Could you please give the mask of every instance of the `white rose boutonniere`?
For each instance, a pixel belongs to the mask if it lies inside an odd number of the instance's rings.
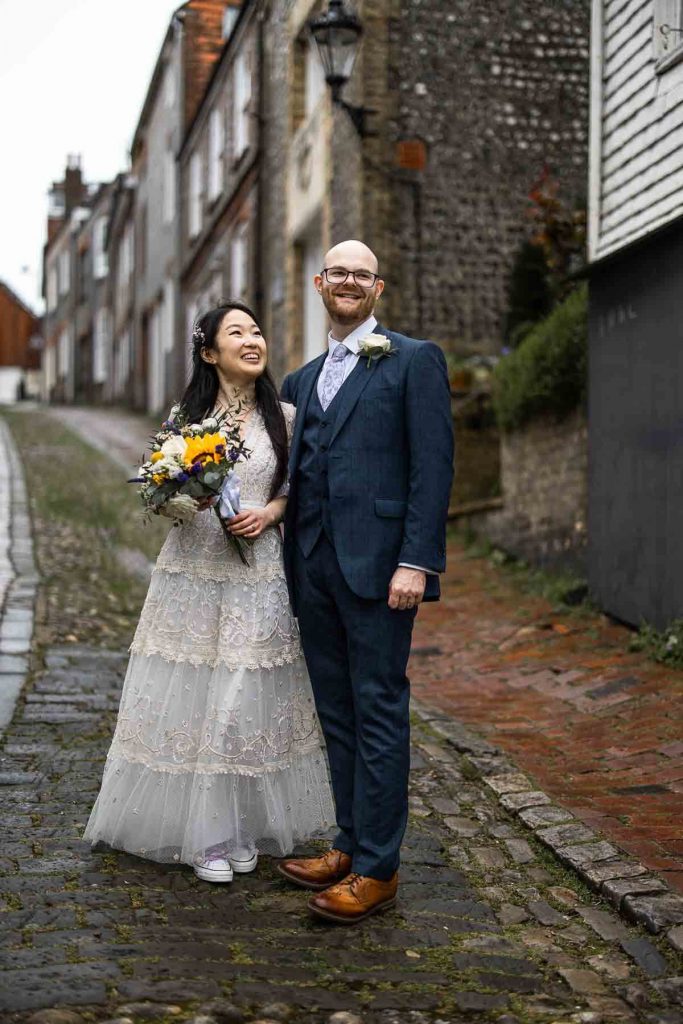
[[[359,356],[367,358],[368,368],[373,361],[377,361],[386,356],[395,354],[396,349],[392,349],[390,340],[385,335],[373,333],[362,338],[359,342],[358,348]]]

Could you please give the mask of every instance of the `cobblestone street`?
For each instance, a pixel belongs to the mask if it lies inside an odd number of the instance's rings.
[[[186,868],[167,868],[104,849],[93,851],[79,839],[97,792],[126,664],[126,648],[44,640],[45,603],[39,599],[31,663],[11,667],[29,669],[26,684],[4,738],[0,764],[2,842],[0,892],[3,968],[0,1020],[9,1024],[79,1024],[155,1020],[218,1024],[284,1021],[305,1024],[455,1024],[466,1021],[609,1024],[623,1020],[670,1024],[682,1021],[682,903],[654,877],[619,853],[626,845],[605,829],[609,843],[586,827],[579,800],[566,798],[560,758],[534,761],[532,705],[547,708],[518,666],[534,666],[544,649],[537,641],[514,662],[525,685],[512,686],[514,644],[504,645],[521,627],[501,597],[491,596],[488,608],[462,599],[463,576],[485,572],[481,562],[462,559],[455,550],[444,605],[421,610],[413,660],[415,691],[410,825],[404,851],[398,907],[349,930],[327,926],[306,914],[306,894],[287,885],[266,857],[257,871],[223,887],[203,884]],[[97,444],[93,416],[104,444],[111,424],[117,422],[121,468],[149,428],[131,419],[130,436],[110,413],[87,413],[69,423]],[[506,730],[501,724],[524,719],[501,695],[503,663],[510,693],[526,697],[525,730]],[[492,649],[474,630],[474,616],[503,650]],[[17,457],[8,433],[2,432],[5,466]],[[540,637],[539,603],[524,600]],[[480,703],[462,685],[474,686],[479,673]],[[624,810],[634,807],[633,797],[622,795]],[[595,666],[594,688],[606,683]],[[496,658],[498,690],[492,686]],[[478,727],[469,733],[462,719]]]

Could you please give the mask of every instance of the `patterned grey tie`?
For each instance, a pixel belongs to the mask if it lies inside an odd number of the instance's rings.
[[[345,364],[345,359],[349,351],[344,344],[339,344],[335,349],[327,365],[320,395],[320,400],[323,410],[327,410],[340,388],[344,380]]]

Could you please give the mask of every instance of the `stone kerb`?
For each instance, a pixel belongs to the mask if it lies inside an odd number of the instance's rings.
[[[34,559],[29,504],[22,465],[7,424],[0,420],[0,444],[5,470],[0,479],[0,731],[4,731],[11,719],[28,671],[34,620],[34,608],[38,579]]]
[[[683,947],[683,897],[670,890],[664,881],[608,843],[563,808],[553,805],[549,796],[536,788],[499,750],[449,717],[412,699],[411,706],[419,718],[464,756],[504,808],[521,822],[568,867],[576,872],[589,887],[598,892],[628,921],[641,925],[652,934],[664,936],[678,953]]]

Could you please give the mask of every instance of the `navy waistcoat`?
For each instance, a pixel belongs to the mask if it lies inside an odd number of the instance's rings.
[[[296,540],[305,556],[309,556],[323,530],[332,542],[332,530],[329,503],[328,450],[334,428],[340,390],[325,411],[319,399],[316,381],[306,411],[304,428],[301,439],[300,457],[297,472],[297,485],[298,499],[296,521]]]

